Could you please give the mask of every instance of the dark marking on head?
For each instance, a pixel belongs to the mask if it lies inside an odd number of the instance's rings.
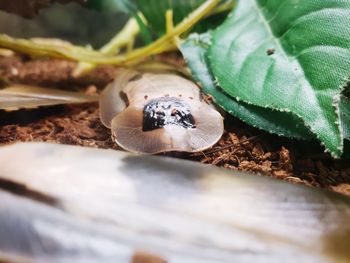
[[[120,91],[119,94],[120,98],[124,101],[126,107],[130,106],[129,105],[129,101],[126,93],[122,91]]]
[[[189,99],[193,100],[193,97],[189,97]]]
[[[150,131],[156,129],[161,128],[168,125],[177,125],[188,129],[196,127],[194,118],[191,112],[190,106],[188,104],[177,98],[171,97],[159,98],[151,100],[144,108],[143,115],[143,131]]]
[[[148,95],[145,95],[144,98],[146,101],[148,99]]]

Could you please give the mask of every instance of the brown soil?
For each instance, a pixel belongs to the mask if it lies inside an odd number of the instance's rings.
[[[328,155],[323,153],[322,148],[315,142],[300,142],[274,136],[248,126],[236,119],[226,117],[226,131],[221,140],[213,147],[207,151],[194,154],[182,154],[175,157],[194,160],[236,170],[247,170],[295,183],[324,188],[350,195],[350,160],[334,160]],[[42,141],[102,148],[109,148],[118,149],[111,139],[109,130],[102,125],[98,116],[98,105],[94,103],[75,106],[59,106],[9,112],[0,111],[0,145],[18,141]],[[0,58],[0,79],[4,82],[13,82],[58,87],[68,89],[85,89],[89,92],[95,92],[112,80],[116,70],[112,67],[101,67],[87,76],[76,79],[71,76],[71,72],[76,63],[58,60],[28,60],[24,58],[10,57],[8,58]]]

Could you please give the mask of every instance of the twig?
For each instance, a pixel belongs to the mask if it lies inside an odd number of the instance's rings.
[[[255,139],[259,137],[260,136],[255,136],[248,138],[241,141],[237,143],[231,143],[233,144],[223,146],[217,149],[212,150],[205,153],[206,154],[208,155],[211,154],[227,149],[240,145],[243,143],[254,140]]]
[[[135,18],[128,19],[128,21],[122,29],[122,30],[105,45],[100,49],[100,52],[107,55],[114,55],[118,53],[122,47],[127,46],[131,51],[130,47],[131,43],[133,44],[137,35],[138,35],[140,29],[137,22]],[[91,63],[81,62],[77,66],[73,72],[73,77],[78,77],[90,71],[96,67],[96,65]]]
[[[96,64],[107,64],[124,65],[141,59],[147,56],[155,55],[165,51],[164,47],[162,46],[167,45],[167,49],[171,50],[177,47],[168,44],[175,36],[178,36],[189,30],[199,21],[208,14],[219,4],[220,0],[207,0],[174,28],[172,32],[166,34],[147,46],[137,49],[125,55],[111,56],[106,55],[101,52],[89,50],[85,48],[75,46],[69,47],[56,47],[48,45],[34,43],[31,41],[23,39],[15,39],[5,35],[0,35],[0,46],[32,55],[48,56],[68,59],[76,61],[93,63]]]

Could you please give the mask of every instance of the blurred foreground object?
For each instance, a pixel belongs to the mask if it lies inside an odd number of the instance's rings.
[[[234,172],[187,161],[151,156],[139,156],[124,152],[40,143],[30,143],[0,147],[0,262],[113,262],[130,263],[142,251],[171,263],[272,262],[343,263],[350,262],[350,198],[326,191],[304,187],[240,172]]]
[[[48,7],[56,2],[60,3],[64,3],[75,2],[82,3],[85,1],[83,0],[0,0],[0,10],[2,10],[10,13],[14,13],[23,17],[28,18],[32,18],[37,14],[39,10],[43,8]]]
[[[50,106],[54,105],[83,103],[94,102],[98,101],[98,97],[85,94],[81,92],[68,91],[34,86],[17,84],[13,84],[3,89],[0,89],[0,110],[5,110],[9,111],[21,109],[36,108],[42,106]]]

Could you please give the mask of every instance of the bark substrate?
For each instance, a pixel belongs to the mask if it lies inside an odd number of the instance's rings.
[[[251,127],[236,119],[226,116],[225,133],[219,142],[214,146],[206,151],[193,154],[169,154],[178,158],[182,158],[220,166],[228,169],[252,171],[258,174],[273,177],[295,183],[316,187],[320,187],[350,195],[350,160],[335,160],[330,157],[317,142],[305,142],[287,139],[272,135]],[[20,141],[41,141],[101,148],[120,149],[112,140],[110,130],[102,125],[99,119],[97,102],[90,104],[58,106],[10,112],[0,111],[0,145]],[[116,73],[116,69],[110,66],[100,67],[84,77],[75,78],[70,75],[76,63],[59,60],[45,59],[32,60],[21,57],[0,58],[0,80],[5,83],[10,82],[39,85],[69,89],[84,89],[88,92],[95,92],[111,81]]]

